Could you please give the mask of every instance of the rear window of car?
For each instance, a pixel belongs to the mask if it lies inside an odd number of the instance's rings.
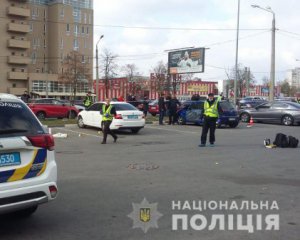
[[[232,103],[228,102],[220,102],[220,106],[223,111],[230,111],[235,109]]]
[[[11,101],[0,100],[0,138],[6,137],[17,136],[23,136],[36,135],[45,133],[44,129],[25,104],[21,102],[17,102]]]
[[[123,111],[134,110],[138,110],[137,108],[130,104],[113,104],[114,108],[115,106],[116,111]]]

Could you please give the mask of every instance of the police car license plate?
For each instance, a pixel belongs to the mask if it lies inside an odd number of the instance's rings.
[[[19,165],[21,164],[20,153],[3,153],[5,154],[0,154],[0,167],[11,166]]]
[[[229,118],[229,121],[235,121],[237,119],[233,118]]]
[[[138,119],[138,116],[136,115],[128,115],[128,119]]]

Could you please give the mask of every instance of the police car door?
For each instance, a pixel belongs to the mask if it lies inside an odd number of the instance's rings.
[[[100,110],[102,110],[103,103],[95,103],[93,108],[93,111],[91,111],[92,119],[92,124],[94,127],[101,128],[102,116],[100,112]]]

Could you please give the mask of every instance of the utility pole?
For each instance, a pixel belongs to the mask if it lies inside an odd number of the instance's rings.
[[[250,94],[249,90],[250,76],[250,68],[245,67],[247,68],[245,68],[246,82],[246,96],[249,96]]]
[[[237,27],[236,44],[236,51],[235,68],[235,72],[234,89],[234,103],[236,106],[237,102],[237,89],[238,73],[238,57],[239,41],[239,27],[240,11],[240,0],[238,0],[238,6],[237,23]]]
[[[99,100],[99,71],[98,56],[98,45],[100,41],[104,36],[105,35],[101,35],[96,45],[96,98],[98,102]]]

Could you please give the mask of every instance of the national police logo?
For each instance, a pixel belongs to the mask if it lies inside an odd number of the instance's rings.
[[[140,204],[136,203],[132,203],[133,208],[133,212],[127,216],[133,220],[133,228],[141,228],[144,232],[145,234],[151,227],[154,228],[158,228],[158,226],[157,222],[159,218],[163,216],[162,214],[157,211],[157,203],[153,203],[151,204],[144,198],[142,202]]]
[[[149,222],[151,217],[150,212],[151,211],[150,208],[140,208],[140,220],[143,222]]]

